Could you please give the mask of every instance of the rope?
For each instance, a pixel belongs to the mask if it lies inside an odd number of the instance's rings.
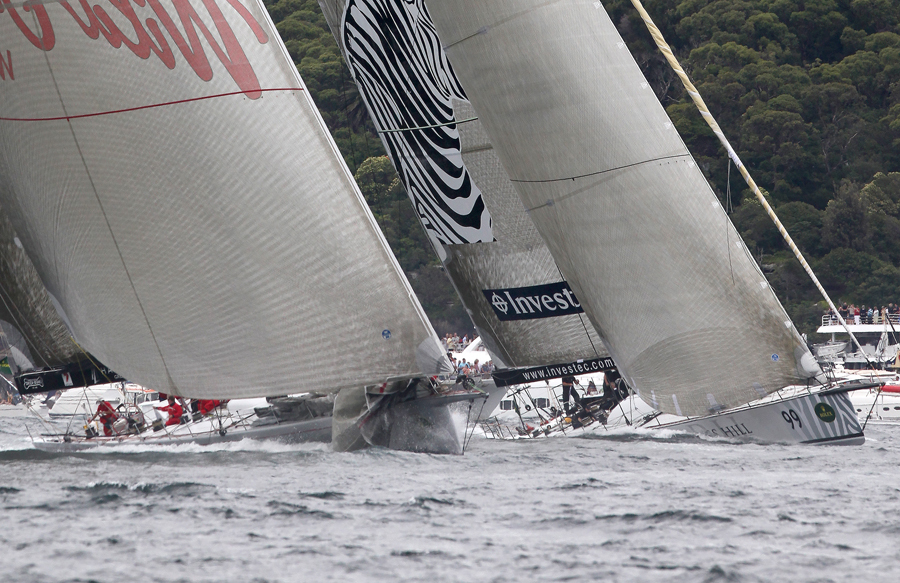
[[[726,213],[726,221],[725,225],[726,229],[726,249],[728,253],[729,263],[729,268],[731,273],[733,285],[736,285],[734,272],[731,253],[730,236],[730,230],[728,223],[729,221],[727,215],[733,211],[731,188],[730,184],[731,166],[731,161],[729,157],[728,161],[727,172],[726,201],[725,209]]]
[[[880,385],[875,395],[872,406],[867,414],[862,426],[862,429],[864,432],[868,422],[871,418],[873,412],[877,404],[877,400],[881,393],[883,385]]]
[[[867,361],[871,365],[860,344],[849,328],[802,254],[769,204],[732,147],[718,124],[710,112],[698,91],[680,65],[673,52],[643,6],[640,0],[631,0],[644,22],[659,49],[681,81],[703,118],[715,134],[748,185],[778,229],[782,236],[838,319],[855,344],[863,354]]]

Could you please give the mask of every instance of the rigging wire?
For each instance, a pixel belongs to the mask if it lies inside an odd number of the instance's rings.
[[[86,357],[95,368],[100,372],[102,376],[106,379],[107,383],[112,384],[113,382],[106,374],[101,366],[94,361],[89,353],[72,337],[71,340]],[[84,372],[82,368],[82,375],[84,379]]]
[[[592,339],[586,323],[584,321],[584,316],[585,318],[587,313],[583,312],[578,314],[580,322],[581,322],[586,336],[588,340],[591,345],[593,351],[596,358],[601,358],[600,354]],[[560,276],[563,281],[567,281],[565,277],[562,273],[560,269],[558,264],[554,260],[554,265],[557,269]]]
[[[730,144],[723,132],[706,105],[702,97],[683,69],[660,31],[644,8],[640,0],[630,0],[640,15],[659,49],[682,83],[703,118],[715,134],[744,179],[767,213],[798,260],[830,307],[837,316],[839,321],[866,359],[867,363],[871,365],[858,340],[850,330],[844,318],[839,314],[835,305],[787,231]]]
[[[731,159],[728,158],[727,170],[726,199],[725,211],[726,215],[725,227],[726,233],[726,249],[728,253],[729,265],[733,285],[736,285],[731,253],[730,236],[730,221],[727,216],[733,212],[731,188],[730,182],[731,166]]]
[[[482,401],[481,407],[477,416],[476,417],[476,421],[472,423],[472,430],[467,439],[464,439],[463,450],[464,454],[468,445],[471,441],[474,436],[475,429],[477,428],[477,420],[481,417],[484,408],[488,398],[483,398]],[[470,401],[469,410],[467,417],[470,416],[474,404],[474,400]]]

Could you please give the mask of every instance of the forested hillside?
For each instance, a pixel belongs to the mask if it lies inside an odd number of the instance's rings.
[[[900,3],[893,0],[647,0],[645,4],[758,184],[767,191],[773,205],[835,301],[878,306],[900,302],[900,172],[900,143]],[[266,3],[300,71],[404,268],[439,331],[467,331],[471,326],[424,235],[382,149],[315,0],[282,0]],[[801,331],[813,332],[824,307],[814,288],[734,168],[728,186],[729,161],[655,46],[629,0],[607,0],[604,4],[642,69]]]

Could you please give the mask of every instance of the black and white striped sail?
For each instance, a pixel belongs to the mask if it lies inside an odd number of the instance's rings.
[[[699,415],[750,401],[789,384],[802,382],[820,371],[633,59],[599,1],[589,0],[495,0],[443,0],[428,4],[442,44],[495,149],[536,226],[627,381],[654,407],[677,414]]]
[[[358,85],[362,97],[423,224],[488,350],[501,366],[532,366],[608,356],[605,348],[581,309],[567,300],[568,289],[554,261],[518,197],[444,54],[423,0],[320,0],[323,11]],[[441,210],[455,208],[465,211],[456,213]]]
[[[0,19],[4,76],[0,77],[0,200],[77,343],[122,376],[160,391],[194,397],[233,397],[275,395],[313,389],[336,389],[442,371],[447,364],[433,331],[340,156],[264,8],[257,0],[178,0],[22,3],[4,1]]]

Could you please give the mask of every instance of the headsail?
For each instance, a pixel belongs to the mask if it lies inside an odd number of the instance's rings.
[[[429,6],[445,50],[531,217],[628,382],[654,407],[677,414],[698,415],[745,403],[792,383],[803,382],[820,370],[738,235],[600,3],[589,0],[570,0],[548,3],[537,0],[502,0],[488,4],[466,0],[443,0]]]
[[[70,337],[65,324],[58,315],[43,285],[5,213],[0,208],[0,324],[9,354],[9,361],[13,373],[29,372],[36,369],[51,368],[76,362],[85,358]]]
[[[356,81],[364,101],[417,212],[456,289],[491,354],[500,361],[495,365],[515,367],[552,364],[604,357],[608,354],[530,219],[445,56],[423,1],[367,0],[320,0],[323,11]],[[467,209],[464,214],[438,213],[443,208]]]
[[[160,0],[141,5],[120,2],[23,4],[5,1],[0,16],[0,36],[11,57],[6,77],[0,81],[0,195],[27,252],[79,344],[126,378],[161,391],[195,397],[243,397],[358,386],[447,370],[440,345],[336,148],[262,5],[256,0]]]

